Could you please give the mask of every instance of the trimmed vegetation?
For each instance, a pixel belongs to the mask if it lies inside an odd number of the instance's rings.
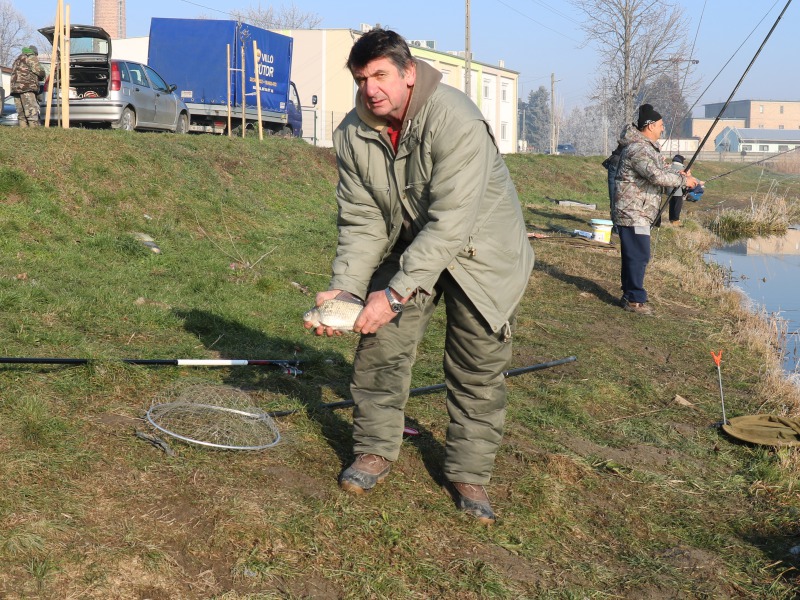
[[[648,283],[657,316],[647,319],[619,309],[618,249],[561,236],[559,229],[588,229],[588,219],[606,217],[608,204],[602,158],[508,156],[530,230],[549,236],[531,240],[538,260],[520,311],[512,368],[577,355],[574,363],[510,378],[507,429],[490,490],[500,521],[488,530],[459,513],[440,487],[446,413],[441,392],[410,398],[406,422],[421,433],[408,439],[389,479],[363,499],[340,494],[335,478],[351,458],[351,413],[319,406],[347,399],[355,336],[319,340],[302,329],[301,316],[326,285],[336,242],[333,153],[290,139],[243,139],[73,130],[8,130],[0,160],[0,325],[5,357],[89,357],[89,366],[0,364],[0,596],[7,598],[611,598],[794,598],[798,589],[800,560],[791,550],[800,544],[797,451],[753,447],[730,439],[712,424],[721,419],[717,371],[708,351],[724,349],[722,372],[728,417],[766,412],[800,415],[798,392],[782,375],[774,330],[724,286],[724,272],[701,259],[715,239],[705,228],[720,203],[744,200],[710,185],[700,204],[687,208],[687,227],[657,232]],[[277,420],[283,441],[264,453],[218,452],[167,440],[175,457],[133,435],[153,432],[142,418],[150,403],[189,378],[242,388],[262,409],[301,411]],[[122,358],[214,358],[300,358],[304,373],[296,378],[271,368],[138,367],[122,363]],[[441,382],[442,315],[438,313],[418,353],[415,388]],[[759,175],[746,169],[719,180],[741,192],[756,187]],[[700,164],[693,170],[702,179],[730,169],[732,165]],[[597,212],[561,206],[547,198],[597,203]],[[156,255],[136,235],[148,234],[162,250]]]

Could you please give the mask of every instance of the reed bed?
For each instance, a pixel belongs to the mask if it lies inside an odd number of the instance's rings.
[[[773,180],[764,194],[761,198],[751,197],[749,209],[724,209],[713,220],[710,225],[711,230],[723,239],[729,241],[749,237],[785,234],[790,227],[800,221],[800,202],[795,198],[790,198],[786,195],[779,193],[779,184]]]

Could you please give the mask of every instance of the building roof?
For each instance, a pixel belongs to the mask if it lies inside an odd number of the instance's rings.
[[[737,135],[742,142],[766,142],[770,141],[781,142],[800,142],[800,129],[777,129],[755,128],[744,128],[730,127],[729,129]]]

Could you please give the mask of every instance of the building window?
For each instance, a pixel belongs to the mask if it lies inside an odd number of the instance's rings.
[[[763,129],[765,127],[763,123],[761,123],[760,125],[759,123],[759,128]]]
[[[782,124],[778,126],[779,131],[780,130],[783,130],[784,128],[784,124],[783,126]]]
[[[746,144],[748,145],[742,145],[742,150],[745,151],[752,151],[752,145]]]
[[[784,107],[785,106],[781,105],[779,110],[780,114],[783,114],[784,112]]]
[[[504,86],[501,91],[501,98],[503,103],[506,103],[508,94],[507,93],[507,88]]]
[[[759,105],[759,112],[763,114],[764,112],[764,105]]]
[[[489,93],[489,87],[488,85],[484,85],[483,90],[483,96],[485,99],[489,99],[490,98]]]
[[[501,140],[508,140],[508,124],[504,122],[502,123],[501,124]]]
[[[759,145],[759,151],[764,152],[770,151],[769,150],[769,146],[767,145]]]
[[[784,151],[788,151],[789,149],[788,145],[780,145],[779,144],[778,149],[779,152]]]

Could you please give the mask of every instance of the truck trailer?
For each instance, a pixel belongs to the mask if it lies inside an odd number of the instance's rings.
[[[189,131],[220,134],[229,133],[229,104],[231,129],[258,129],[258,93],[261,103],[261,121],[265,132],[302,137],[302,112],[296,87],[290,78],[293,44],[293,38],[240,22],[228,20],[151,18],[147,64],[160,73],[165,80],[177,86],[177,92],[189,110]],[[256,66],[258,70],[259,90],[256,89]],[[258,50],[254,50],[254,40]]]

